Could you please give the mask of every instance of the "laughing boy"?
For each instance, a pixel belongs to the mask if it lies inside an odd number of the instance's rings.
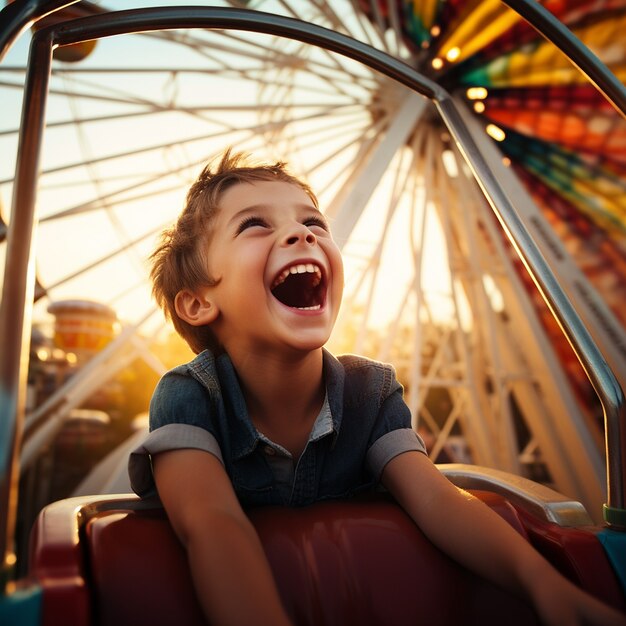
[[[155,391],[150,410],[150,436],[131,457],[129,466],[134,490],[143,496],[157,491],[175,531],[187,553],[197,595],[209,623],[280,626],[289,622],[255,529],[244,513],[244,507],[263,505],[301,506],[329,498],[347,498],[382,484],[435,545],[466,567],[531,602],[543,623],[556,626],[568,624],[626,625],[625,619],[563,578],[524,539],[479,500],[453,486],[428,459],[423,443],[411,427],[410,414],[391,366],[354,356],[334,357],[324,349],[339,311],[344,282],[341,256],[312,190],[288,172],[283,164],[249,165],[243,155],[227,152],[218,164],[208,164],[189,191],[186,206],[174,227],[166,232],[152,258],[153,294],[198,357],[164,375]]]

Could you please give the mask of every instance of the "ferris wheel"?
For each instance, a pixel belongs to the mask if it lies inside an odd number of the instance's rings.
[[[35,318],[44,319],[51,303],[78,299],[107,304],[122,320],[122,331],[79,380],[85,395],[138,353],[158,369],[145,338],[163,325],[150,298],[146,261],[159,232],[173,221],[183,204],[185,191],[205,163],[230,145],[262,159],[284,160],[316,190],[345,258],[347,282],[343,309],[331,346],[394,362],[404,383],[415,426],[429,439],[431,457],[503,469],[543,480],[595,510],[605,501],[602,420],[589,383],[501,228],[436,104],[385,74],[329,49],[272,34],[228,29],[177,29],[113,37],[57,48],[52,66],[38,194],[39,228],[36,263]],[[401,2],[370,0],[263,0],[214,3],[297,19],[367,44],[407,64],[450,93],[473,139],[591,333],[622,385],[626,382],[626,216],[626,121],[558,50],[504,4],[494,1]],[[599,56],[621,83],[626,80],[626,1],[548,2],[543,4]],[[0,190],[5,224],[9,222],[26,54],[21,43],[0,64],[3,122]],[[112,0],[98,4],[78,3],[75,14],[55,14],[62,21],[130,7]],[[34,407],[30,423],[36,424],[55,409]]]

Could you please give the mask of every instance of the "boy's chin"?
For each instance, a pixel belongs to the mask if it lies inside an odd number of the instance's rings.
[[[329,339],[334,325],[335,317],[331,309],[326,306],[320,311],[308,311],[304,312],[292,309],[280,303],[274,303],[274,328],[276,333],[282,337],[281,341],[299,351],[311,351],[319,349],[325,345]]]
[[[285,339],[285,345],[290,347],[294,352],[305,353],[315,351],[321,349],[328,341],[330,333],[324,332],[308,332],[295,334]]]

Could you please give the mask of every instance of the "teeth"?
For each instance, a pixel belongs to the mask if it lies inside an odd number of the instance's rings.
[[[306,264],[296,264],[285,269],[277,276],[272,285],[271,289],[275,288],[282,283],[283,283],[289,274],[299,274],[308,273],[315,274],[315,278],[313,286],[317,286],[321,281],[322,276],[320,268],[312,263]],[[316,308],[315,306],[310,308]]]
[[[321,309],[321,305],[317,305],[309,307],[296,307],[294,308],[298,308],[298,310],[317,310]]]

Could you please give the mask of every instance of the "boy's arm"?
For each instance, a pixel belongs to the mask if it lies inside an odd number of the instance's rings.
[[[585,593],[562,576],[522,537],[507,523],[478,499],[452,485],[437,469],[425,454],[417,452],[406,452],[393,458],[383,469],[382,482],[430,540],[443,551],[464,566],[487,579],[525,598],[533,604],[542,622],[556,626],[571,624],[626,625],[626,617]]]
[[[186,550],[197,595],[209,623],[222,624],[287,625],[289,621],[282,606],[272,573],[256,531],[241,508],[228,477],[220,461],[211,454],[200,450],[178,449],[157,454],[153,459],[154,475],[159,495],[174,529]]]

